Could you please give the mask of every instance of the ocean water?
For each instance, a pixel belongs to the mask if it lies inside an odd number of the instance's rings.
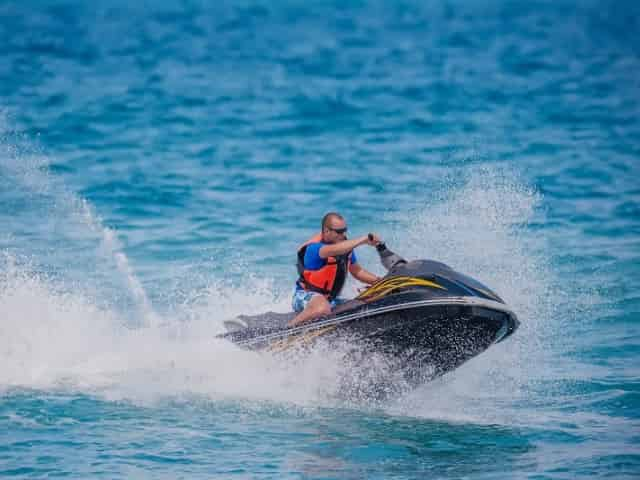
[[[27,0],[0,3],[0,478],[138,478],[196,479],[639,478],[640,462],[640,7],[633,1],[513,1],[201,2],[98,2]],[[343,212],[354,235],[375,230],[403,257],[441,260],[493,287],[517,313],[522,325],[514,336],[445,376],[399,398],[382,403],[340,397],[338,380],[345,370],[338,351],[325,350],[298,361],[242,351],[213,337],[223,330],[222,321],[238,314],[289,309],[296,246],[316,230],[321,217],[328,209]],[[358,250],[360,261],[373,272],[383,272],[372,250]]]

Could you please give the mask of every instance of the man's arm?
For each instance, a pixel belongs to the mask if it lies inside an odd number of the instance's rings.
[[[375,283],[381,279],[374,274],[366,270],[356,263],[350,266],[350,272],[355,278],[364,283],[371,285]]]
[[[361,245],[369,243],[368,236],[363,236],[356,239],[350,240],[341,241],[334,244],[329,244],[325,245],[319,249],[319,254],[321,258],[325,259],[329,257],[333,257],[347,253],[353,250],[357,247]]]

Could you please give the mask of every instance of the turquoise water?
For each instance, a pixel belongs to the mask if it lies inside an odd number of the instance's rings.
[[[221,6],[199,1],[95,4],[71,0],[4,2],[0,11],[0,477],[141,478],[637,478],[640,473],[640,182],[640,9],[635,2],[605,1],[563,2],[243,2]],[[517,313],[522,323],[516,335],[455,371],[407,395],[382,404],[339,396],[340,351],[319,351],[299,362],[241,351],[213,337],[234,314],[288,309],[293,284],[295,247],[315,231],[322,215],[333,208],[345,214],[353,235],[375,230],[403,257],[439,259],[493,287]],[[359,248],[359,260],[373,272],[382,273],[371,249]]]

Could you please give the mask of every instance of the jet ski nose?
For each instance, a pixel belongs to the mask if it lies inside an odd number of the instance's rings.
[[[498,343],[504,340],[513,334],[518,328],[520,324],[519,320],[516,318],[515,314],[512,313],[507,315],[507,318],[505,322],[495,335],[495,343]]]

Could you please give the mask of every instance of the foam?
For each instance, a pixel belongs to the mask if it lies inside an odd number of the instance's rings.
[[[436,199],[395,220],[406,225],[406,231],[394,241],[398,251],[411,258],[434,258],[478,279],[499,293],[518,316],[521,323],[517,332],[506,341],[493,347],[448,375],[428,384],[388,407],[388,413],[464,422],[513,424],[521,419],[518,403],[531,393],[532,386],[541,382],[560,380],[549,367],[554,363],[553,338],[567,312],[559,312],[559,306],[566,295],[550,267],[548,249],[544,239],[527,229],[530,223],[543,221],[544,212],[540,210],[541,196],[522,181],[515,172],[482,165],[466,169],[457,182],[458,186],[446,190]]]
[[[7,112],[0,111],[0,146],[4,147],[1,153],[0,174],[1,185],[6,191],[2,194],[21,199],[22,213],[8,212],[8,217],[17,217],[20,222],[20,230],[33,231],[32,237],[45,244],[38,248],[31,242],[32,250],[23,250],[18,253],[23,256],[30,256],[32,261],[41,260],[34,257],[48,255],[52,243],[57,240],[62,242],[65,247],[76,249],[76,260],[83,255],[92,255],[88,264],[109,278],[125,285],[124,290],[136,307],[135,317],[148,324],[158,320],[142,284],[135,274],[114,229],[107,227],[88,201],[72,192],[57,178],[50,173],[50,159],[30,143],[10,130]],[[13,244],[12,253],[20,249],[23,245],[16,246],[12,236],[7,234],[0,246]],[[86,271],[76,275],[86,284],[95,276]],[[72,276],[72,271],[66,271],[67,279]],[[95,283],[105,283],[95,279]]]
[[[209,279],[205,288],[184,286],[179,300],[159,312],[155,310],[128,260],[114,230],[104,226],[87,201],[56,187],[52,193],[64,207],[56,214],[73,218],[103,244],[103,253],[115,263],[127,293],[135,300],[129,312],[98,302],[63,277],[46,277],[24,261],[6,252],[0,286],[0,310],[4,317],[0,326],[0,388],[77,389],[108,398],[148,403],[167,397],[197,395],[212,399],[239,398],[287,402],[308,406],[344,404],[339,395],[347,374],[358,391],[358,382],[367,383],[369,374],[384,373],[384,362],[370,361],[371,372],[353,371],[345,363],[345,349],[320,347],[303,359],[244,351],[227,342],[213,339],[223,331],[223,321],[242,313],[251,314],[267,310],[288,311],[290,298],[289,288],[278,287],[272,279],[244,276],[242,286],[218,279]],[[390,219],[403,234],[385,235],[391,248],[407,258],[435,258],[492,286],[516,312],[523,324],[514,337],[486,352],[443,379],[435,381],[386,406],[387,413],[483,423],[511,423],[517,409],[507,409],[529,392],[531,383],[545,380],[539,365],[551,363],[548,336],[557,326],[554,322],[557,283],[549,267],[546,244],[526,228],[540,214],[541,197],[513,173],[481,166],[466,169],[461,177],[443,179],[441,194],[429,197],[405,214],[392,213]],[[346,404],[359,408],[370,406],[366,396],[357,395]],[[31,184],[51,188],[48,178],[34,179]],[[175,292],[163,292],[163,297],[178,297]]]
[[[331,352],[316,351],[302,363],[293,358],[286,360],[268,354],[244,351],[228,342],[214,339],[214,335],[222,330],[222,321],[252,303],[254,310],[264,305],[266,290],[256,287],[257,296],[253,297],[239,291],[210,286],[197,297],[198,302],[185,304],[179,316],[158,316],[158,324],[132,328],[124,318],[111,311],[98,308],[81,295],[66,292],[51,279],[25,270],[5,255],[5,263],[0,281],[0,311],[5,312],[0,328],[0,388],[71,389],[103,396],[110,399],[128,399],[135,402],[150,403],[168,396],[201,395],[212,398],[235,397],[286,401],[306,404],[321,401],[320,392],[335,394],[334,382],[339,361],[331,362]]]

